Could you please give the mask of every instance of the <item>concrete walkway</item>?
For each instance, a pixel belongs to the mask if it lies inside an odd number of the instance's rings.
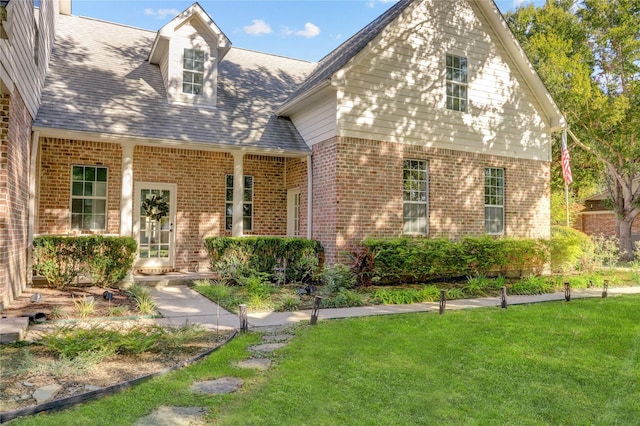
[[[185,285],[177,286],[154,287],[149,289],[163,318],[159,319],[158,323],[180,326],[186,323],[198,324],[211,329],[232,329],[239,328],[239,315],[228,312]],[[341,318],[421,312],[439,312],[439,302],[430,302],[405,305],[380,305],[361,307],[326,309],[320,309],[318,316],[319,320]],[[281,326],[291,324],[310,319],[311,310],[290,312],[268,312],[248,313],[249,328]],[[450,310],[483,307],[498,307],[501,303],[499,296],[473,299],[451,300],[446,302],[446,309]],[[565,299],[564,291],[550,294],[523,296],[507,296],[508,305],[527,304],[551,301],[561,301]],[[585,290],[572,290],[571,299],[602,297],[602,289],[587,289]],[[640,287],[622,287],[620,288],[609,288],[608,293],[609,297],[624,294],[640,294]]]

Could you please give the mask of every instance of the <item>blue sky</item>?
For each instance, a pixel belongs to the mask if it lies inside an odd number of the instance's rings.
[[[283,0],[279,1],[263,0],[199,0],[200,4],[228,37],[234,46],[311,61],[317,61],[394,4],[397,0]],[[72,11],[74,15],[90,17],[156,31],[196,0],[72,0]],[[543,4],[545,0],[499,0],[495,2],[503,13],[525,3]]]

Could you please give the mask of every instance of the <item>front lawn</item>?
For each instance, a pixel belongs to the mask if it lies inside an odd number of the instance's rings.
[[[37,416],[15,424],[92,424],[127,425],[161,405],[206,406],[209,410],[209,423],[225,425],[261,425],[482,424],[637,424],[640,412],[640,295],[600,299],[587,299],[531,305],[511,306],[507,309],[487,308],[447,312],[443,315],[428,313],[322,321],[316,326],[298,326],[295,338],[275,355],[275,363],[268,372],[259,373],[234,367],[236,360],[251,357],[247,347],[258,342],[255,333],[241,336],[199,363],[109,398],[86,404],[63,413]],[[188,388],[193,381],[229,376],[244,377],[245,385],[239,393],[221,396],[194,395]]]

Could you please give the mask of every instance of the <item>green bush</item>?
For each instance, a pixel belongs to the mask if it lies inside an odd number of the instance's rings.
[[[356,283],[356,279],[355,275],[348,266],[341,264],[335,264],[331,266],[325,267],[320,278],[322,282],[330,292],[337,292],[343,289],[350,289],[354,287]]]
[[[422,282],[435,279],[446,279],[482,275],[521,275],[542,270],[548,257],[548,249],[542,241],[530,239],[495,238],[487,236],[481,237],[467,237],[456,243],[446,239],[412,238],[408,237],[381,239],[369,239],[364,241],[363,245],[376,254],[373,274],[382,284]]]
[[[94,284],[104,287],[115,285],[125,277],[132,267],[137,251],[137,245],[134,239],[130,237],[95,236],[68,237],[62,236],[42,236],[34,238],[34,269],[36,273],[46,278],[50,285],[56,288],[63,288],[69,285],[80,275],[87,273],[92,277]]]
[[[220,273],[223,278],[234,280],[239,276],[248,276],[258,273],[266,273],[272,281],[278,281],[277,269],[286,270],[286,280],[290,282],[307,282],[316,274],[319,267],[318,257],[322,254],[323,250],[321,245],[318,241],[299,238],[275,237],[211,237],[204,240],[209,257],[211,269]]]
[[[532,275],[523,278],[519,281],[511,285],[511,294],[523,295],[533,295],[540,294],[549,293],[553,290],[553,286],[550,281],[543,277]]]
[[[562,226],[553,226],[551,236],[549,243],[550,247],[550,256],[551,268],[553,272],[566,272],[578,269],[577,268],[591,270],[591,261],[594,251],[594,244],[590,237],[583,233],[570,227]]]

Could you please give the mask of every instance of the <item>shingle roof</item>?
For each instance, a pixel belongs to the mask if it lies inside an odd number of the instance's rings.
[[[313,89],[332,77],[337,72],[342,68],[363,49],[394,20],[415,0],[400,0],[388,10],[343,43],[323,58],[321,60],[313,71],[304,82],[295,91],[289,98],[287,102],[291,101],[300,95]]]
[[[48,74],[42,96],[42,103],[34,124],[39,127],[211,144],[230,145],[234,147],[272,149],[301,152],[309,152],[308,148],[289,119],[276,117],[273,112],[279,106],[314,67],[313,63],[236,48],[232,48],[218,67],[217,108],[170,104],[167,99],[160,68],[146,61],[155,36],[154,32],[91,19],[72,16],[60,16]]]

